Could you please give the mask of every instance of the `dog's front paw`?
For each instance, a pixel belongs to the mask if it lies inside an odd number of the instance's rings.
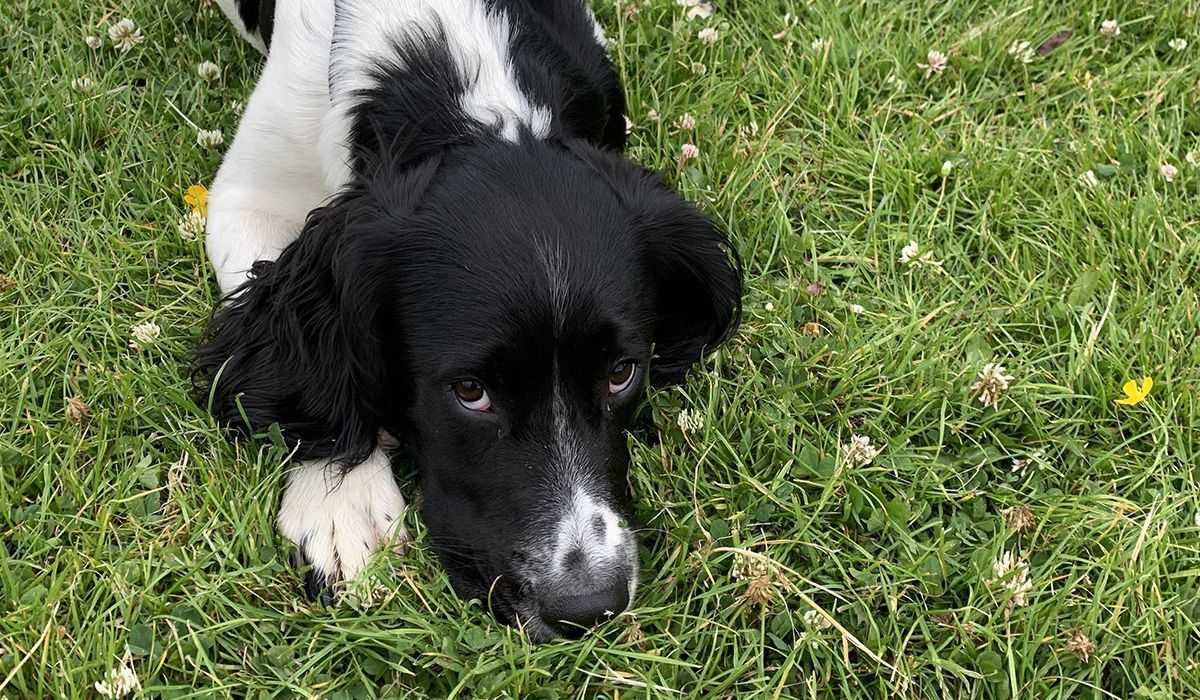
[[[282,499],[278,523],[281,532],[298,545],[298,564],[312,566],[305,577],[305,588],[308,596],[329,606],[334,602],[334,583],[355,578],[361,571],[371,555],[383,546],[389,545],[402,552],[409,537],[403,523],[405,504],[392,474],[390,462],[382,450],[376,449],[369,458],[343,474],[326,461],[301,462],[289,475]]]

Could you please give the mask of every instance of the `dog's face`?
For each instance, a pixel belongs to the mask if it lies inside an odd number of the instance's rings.
[[[284,278],[263,286],[265,295],[313,297],[307,314],[336,316],[296,332],[300,343],[313,342],[316,325],[333,328],[332,367],[315,368],[324,395],[349,402],[333,419],[366,422],[366,428],[330,427],[343,447],[381,427],[403,438],[420,475],[423,518],[458,593],[483,599],[502,620],[521,626],[536,640],[569,634],[623,610],[633,599],[638,577],[637,548],[630,524],[625,433],[646,385],[677,382],[691,365],[730,335],[740,315],[740,270],[723,234],[703,215],[635,166],[586,146],[525,143],[462,147],[416,170],[397,174],[381,166],[369,182],[327,208],[263,277],[295,276],[324,281],[295,286]]]

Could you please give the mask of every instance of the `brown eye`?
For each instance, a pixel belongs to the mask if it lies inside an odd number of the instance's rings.
[[[473,411],[487,411],[491,406],[491,400],[482,384],[474,380],[463,380],[452,385],[452,389],[457,399],[463,407]]]
[[[630,387],[636,373],[636,363],[631,360],[622,360],[613,365],[610,371],[609,380],[609,389],[610,395],[618,394],[624,391]]]

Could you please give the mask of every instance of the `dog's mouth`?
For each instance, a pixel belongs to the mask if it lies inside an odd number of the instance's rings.
[[[500,621],[523,630],[532,641],[539,642],[561,637],[578,638],[591,628],[617,616],[633,604],[638,584],[638,558],[634,532],[618,523],[616,517],[596,519],[588,512],[589,524],[585,531],[565,525],[536,545],[513,550],[503,557],[489,557],[483,553],[452,552],[450,548],[438,547],[443,562],[459,595],[465,598],[479,597]],[[496,562],[496,566],[485,566],[488,559]]]

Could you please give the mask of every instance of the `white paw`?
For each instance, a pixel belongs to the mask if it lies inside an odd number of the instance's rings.
[[[330,467],[327,460],[301,462],[289,473],[283,494],[278,521],[280,531],[298,545],[303,563],[313,566],[306,577],[306,589],[310,596],[328,603],[334,602],[331,587],[334,582],[352,579],[359,574],[372,554],[388,543],[401,552],[408,537],[403,521],[405,504],[392,474],[390,461],[382,450],[377,448],[366,460],[339,477],[339,467]]]

